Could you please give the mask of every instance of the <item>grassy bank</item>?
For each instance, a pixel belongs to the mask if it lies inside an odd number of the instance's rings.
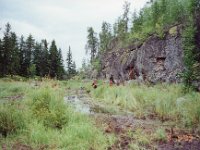
[[[96,149],[105,149],[112,143],[113,139],[111,136],[105,136],[102,131],[98,129],[93,125],[93,121],[86,116],[75,112],[68,106],[64,103],[63,98],[65,94],[64,88],[67,87],[67,83],[51,80],[35,81],[29,80],[25,82],[19,81],[14,81],[10,79],[1,79],[0,83],[0,143],[1,147],[9,149],[13,148],[18,149],[22,148],[33,149],[65,149],[76,150],[83,149],[81,150]]]
[[[160,84],[153,86],[142,85],[138,85],[135,83],[131,83],[124,86],[114,86],[110,87],[108,84],[104,84],[103,85],[101,81],[97,89],[92,89],[90,86],[91,95],[97,100],[105,103],[109,105],[114,105],[133,112],[136,116],[140,118],[149,117],[154,117],[159,119],[163,121],[170,120],[178,125],[182,125],[189,128],[196,128],[196,127],[200,130],[199,126],[200,122],[200,94],[195,92],[185,93],[183,91],[182,85],[176,84]]]

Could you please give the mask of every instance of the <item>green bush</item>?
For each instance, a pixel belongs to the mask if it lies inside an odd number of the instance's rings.
[[[15,133],[21,129],[24,129],[25,127],[25,119],[22,111],[17,109],[14,106],[4,105],[0,107],[0,134],[1,134],[6,137],[9,134]]]
[[[35,117],[39,120],[43,122],[45,126],[62,129],[61,128],[68,122],[67,106],[64,104],[63,99],[62,97],[61,97],[52,90],[45,88],[46,89],[41,89],[35,92],[32,97],[33,99],[31,106],[32,107],[32,111]]]

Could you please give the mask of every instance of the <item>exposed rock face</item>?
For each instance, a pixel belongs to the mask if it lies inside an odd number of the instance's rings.
[[[161,81],[162,82],[176,82],[180,80],[177,75],[182,72],[184,68],[183,61],[183,53],[181,35],[180,36],[181,30],[181,26],[174,26],[168,31],[163,39],[160,38],[154,35],[150,36],[143,44],[134,44],[127,48],[118,49],[115,47],[110,51],[103,54],[101,60],[103,68],[102,72],[102,76],[108,78],[112,74],[115,79],[123,78],[124,79],[129,79],[128,74],[130,67],[134,67],[135,79],[139,77],[143,79],[153,83]]]

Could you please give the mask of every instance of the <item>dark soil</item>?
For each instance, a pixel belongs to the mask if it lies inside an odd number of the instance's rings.
[[[23,144],[19,142],[15,143],[11,146],[11,149],[9,145],[9,147],[7,146],[5,145],[7,144],[3,144],[2,146],[2,150],[11,150],[9,149],[14,150],[33,150],[30,146]]]
[[[23,99],[23,95],[16,95],[12,96],[2,97],[2,99],[9,100],[10,101],[14,101]]]
[[[117,138],[116,142],[111,146],[106,149],[111,150],[129,150],[131,142],[136,144],[137,140],[127,134],[131,132],[134,133],[138,129],[142,129],[142,132],[149,136],[149,139],[156,131],[156,129],[161,128],[165,129],[167,136],[166,141],[158,141],[154,139],[151,139],[149,144],[144,144],[140,146],[144,149],[148,149],[169,150],[200,150],[200,139],[198,135],[192,134],[188,131],[178,129],[174,129],[174,125],[170,124],[167,119],[163,120],[156,117],[147,117],[139,119],[134,117],[134,115],[129,113],[125,114],[123,110],[118,110],[122,112],[115,113],[117,114],[109,113],[104,109],[108,107],[97,102],[93,101],[85,91],[81,89],[74,92],[70,91],[69,93],[74,93],[82,101],[91,107],[92,113],[88,114],[91,118],[95,119],[96,125],[97,127],[102,128],[105,134],[114,134]]]

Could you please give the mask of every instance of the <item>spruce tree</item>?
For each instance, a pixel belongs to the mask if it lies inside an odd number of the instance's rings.
[[[108,50],[108,46],[112,38],[111,29],[111,25],[109,23],[105,22],[102,23],[102,28],[101,28],[102,30],[99,35],[100,43],[99,42],[99,47],[100,51],[103,51]]]
[[[35,66],[36,75],[38,76],[42,76],[41,72],[43,68],[41,66],[42,63],[41,60],[42,62],[41,57],[42,55],[41,50],[42,48],[41,43],[36,42],[33,54],[34,58],[33,56],[33,63]]]
[[[126,0],[123,6],[124,11],[122,16],[122,20],[124,25],[124,30],[127,34],[128,30],[129,16],[130,10],[130,3],[127,1]]]
[[[153,26],[156,27],[156,23],[158,22],[159,16],[159,12],[160,12],[158,3],[159,2],[155,1],[152,7],[152,11],[153,21]]]
[[[68,78],[71,78],[72,74],[72,57],[71,48],[69,45],[69,49],[67,53],[67,57],[66,61],[67,65],[67,72]]]
[[[86,48],[86,53],[90,53],[90,57],[91,57],[90,61],[93,62],[95,58],[98,51],[98,39],[96,35],[96,31],[95,33],[92,27],[89,27],[87,31],[88,31],[87,41]]]
[[[8,24],[7,22],[6,27],[4,34],[2,46],[2,59],[3,57],[2,64],[2,75],[5,76],[3,75],[8,75],[11,71],[11,65],[12,61],[11,63],[12,59],[11,61],[12,48],[11,35],[11,27],[9,23]]]
[[[19,58],[20,62],[19,60],[20,64],[19,75],[24,76],[25,76],[26,69],[24,63],[25,65],[25,44],[24,37],[22,36],[20,37],[19,48]]]
[[[34,67],[32,65],[33,52],[35,45],[35,41],[32,36],[31,34],[30,34],[27,39],[25,43],[24,54],[24,59],[23,66],[24,70],[23,75],[27,77],[29,77],[29,76],[34,74],[30,72],[34,72],[33,69]]]
[[[11,75],[15,75],[19,74],[20,64],[20,53],[18,43],[16,34],[13,32],[11,34],[11,42],[12,50],[11,54],[10,58],[11,57],[10,72],[9,74]]]
[[[49,67],[50,71],[49,69],[50,75],[50,76],[54,78],[55,77],[57,77],[57,72],[59,64],[58,63],[58,50],[56,45],[55,40],[53,40],[50,47],[49,52],[49,65],[50,69]]]
[[[63,64],[62,51],[63,50],[59,49],[58,54],[58,70],[57,68],[58,79],[62,79],[62,78],[64,74],[64,68]]]
[[[50,68],[49,64],[50,62],[49,58],[51,57],[49,57],[48,44],[46,39],[44,39],[43,41],[42,39],[41,46],[42,46],[41,53],[40,61],[40,65],[42,69],[40,71],[42,76],[48,76],[49,74]]]
[[[71,67],[72,71],[72,76],[75,76],[77,74],[76,69],[76,65],[74,60]]]

